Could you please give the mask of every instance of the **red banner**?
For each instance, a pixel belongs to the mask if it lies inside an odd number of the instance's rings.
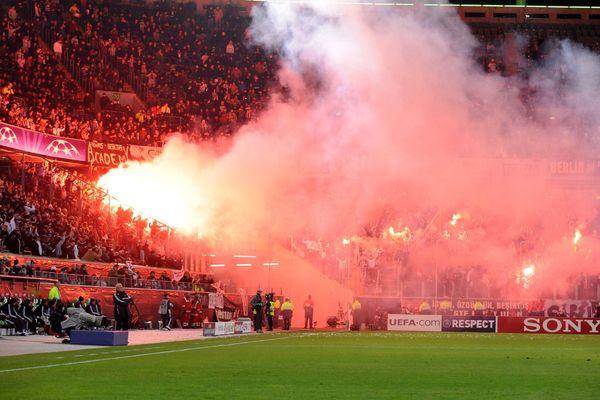
[[[542,317],[498,317],[497,332],[502,333],[535,333],[558,334],[600,334],[600,319],[596,318],[576,318]]]

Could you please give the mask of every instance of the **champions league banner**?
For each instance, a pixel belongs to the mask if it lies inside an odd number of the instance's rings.
[[[86,141],[78,139],[68,138],[50,135],[10,125],[0,122],[0,146],[18,151],[25,152],[41,156],[69,161],[86,163],[87,159],[87,146]]]

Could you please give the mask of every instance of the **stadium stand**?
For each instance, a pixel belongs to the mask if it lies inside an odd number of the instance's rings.
[[[56,136],[125,145],[161,146],[172,132],[181,132],[194,142],[233,134],[238,127],[254,119],[265,107],[273,93],[281,89],[277,79],[278,57],[251,43],[248,28],[250,21],[246,11],[234,5],[213,5],[197,6],[193,3],[100,1],[6,0],[0,6],[0,122]],[[122,209],[108,210],[102,193],[94,187],[95,168],[66,169],[47,162],[29,163],[7,159],[0,166],[0,250],[11,254],[2,263],[2,274],[54,279],[69,285],[111,286],[118,282],[130,287],[163,290],[212,290],[212,276],[195,274],[172,280],[172,269],[180,270],[183,260],[172,231]],[[354,285],[349,269],[357,269],[359,293],[377,295],[473,297],[502,297],[506,289],[491,281],[479,265],[441,268],[439,285],[434,285],[431,274],[402,275],[399,271],[409,254],[409,246],[390,252],[371,239],[384,233],[388,225],[369,228],[359,239],[343,245],[342,238],[324,240],[308,233],[293,238],[290,248],[321,268],[326,275],[347,285]],[[593,25],[518,22],[511,20],[506,23],[467,21],[479,43],[472,57],[488,73],[525,76],[533,64],[544,63],[546,43],[565,37],[596,52],[600,52],[600,27]],[[598,293],[600,282],[597,275],[572,277],[571,298],[593,297]],[[98,95],[97,91],[134,93],[142,105],[138,110],[107,95]],[[432,215],[415,215],[413,228],[425,228]],[[521,58],[506,51],[508,42],[520,48]],[[35,264],[20,262],[30,256],[37,256]],[[127,268],[127,261],[150,268]]]
[[[11,8],[13,18],[5,17],[2,21],[2,52],[8,56],[3,58],[1,67],[2,106],[0,115],[5,122],[61,136],[120,143],[160,145],[169,132],[182,131],[199,140],[232,133],[240,125],[252,119],[266,104],[278,59],[255,46],[248,46],[243,42],[250,19],[232,7],[208,7],[200,13],[184,5],[161,3],[155,5],[123,6],[118,2],[89,3],[85,13],[70,12],[74,3],[81,10],[80,2],[63,3],[58,7],[51,1],[35,1],[32,13],[30,1],[12,1],[13,7],[5,7],[6,15]],[[132,89],[147,103],[149,110],[138,112],[106,102],[100,113],[95,112],[92,99],[94,90]],[[184,42],[187,51],[176,53],[171,46],[173,41]],[[151,16],[146,23],[137,23],[143,16]],[[115,24],[115,15],[120,15]]]
[[[0,217],[2,221],[2,247],[14,254],[27,254],[69,259],[81,259],[85,261],[122,262],[130,260],[140,264],[148,264],[161,267],[181,268],[181,258],[167,256],[164,250],[170,238],[169,232],[155,222],[150,224],[140,217],[134,217],[130,210],[117,209],[113,216],[103,203],[103,195],[87,183],[78,173],[52,166],[48,169],[42,164],[29,164],[10,163],[3,165],[0,174],[0,186],[2,201],[0,208]],[[158,248],[164,249],[159,253]]]

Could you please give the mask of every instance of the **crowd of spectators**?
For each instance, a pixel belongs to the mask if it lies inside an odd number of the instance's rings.
[[[484,216],[449,214],[447,221],[438,222],[436,212],[426,209],[392,217],[392,212],[383,212],[381,218],[366,223],[362,229],[347,237],[321,236],[306,230],[291,237],[290,249],[318,268],[328,277],[352,288],[355,292],[363,295],[392,296],[415,298],[423,297],[476,298],[522,298],[542,290],[544,296],[550,298],[556,296],[574,299],[597,298],[600,294],[600,274],[596,272],[565,275],[560,294],[547,285],[543,288],[535,287],[535,265],[528,276],[524,270],[545,246],[535,229],[526,226],[500,234],[500,227],[487,221]],[[482,245],[487,246],[497,246],[512,253],[509,263],[515,268],[500,267],[474,262]],[[587,237],[596,237],[597,233],[591,230]],[[396,232],[393,226],[407,226]],[[460,257],[465,254],[471,254],[475,257]]]
[[[474,58],[487,72],[508,75],[520,74],[526,76],[533,66],[541,64],[547,59],[549,53],[559,40],[567,40],[585,47],[596,53],[600,53],[600,27],[593,25],[567,24],[533,23],[513,23],[509,24],[495,23],[473,23],[469,25],[473,34],[478,40],[478,46],[475,50]]]
[[[41,46],[38,40],[39,32],[34,23],[18,17],[5,17],[0,20],[0,51],[2,55],[0,62],[0,120],[19,126],[58,136],[89,137],[89,133],[75,116],[81,114],[89,101],[86,94],[71,80],[67,79],[55,58]]]
[[[0,118],[6,122],[55,135],[109,142],[161,146],[169,134],[175,131],[186,133],[193,140],[208,140],[216,136],[229,135],[240,125],[255,117],[268,101],[269,87],[273,83],[277,58],[250,44],[246,33],[250,18],[233,6],[196,8],[194,3],[183,4],[167,2],[153,4],[123,5],[117,1],[94,2],[90,1],[56,2],[49,0],[11,0],[5,8],[1,26],[0,48],[5,56],[0,63]],[[107,104],[100,110],[94,110],[94,90],[132,90],[133,87],[149,108],[135,111],[128,106]],[[68,66],[77,66],[76,70],[69,70]]]
[[[0,247],[14,254],[26,254],[87,261],[118,262],[132,261],[143,265],[150,264],[157,267],[181,268],[181,255],[169,255],[170,230],[155,222],[151,223],[139,216],[134,217],[132,212],[119,208],[114,212],[105,205],[103,194],[88,185],[82,175],[52,165],[6,162],[0,168]]]
[[[109,142],[160,146],[169,134],[176,131],[183,132],[196,141],[233,133],[237,127],[252,119],[264,108],[277,84],[276,75],[278,56],[252,44],[248,29],[251,20],[246,11],[235,5],[210,5],[198,6],[194,3],[160,2],[149,4],[138,2],[75,0],[60,2],[49,0],[9,0],[2,8],[0,51],[5,55],[0,63],[0,118],[10,123],[57,135]],[[525,73],[533,64],[543,61],[548,48],[545,44],[555,38],[568,38],[594,50],[600,50],[600,31],[595,27],[571,25],[526,24],[471,24],[471,28],[480,43],[473,56],[487,72],[504,74]],[[100,110],[94,109],[94,90],[135,90],[148,108],[134,111],[130,106],[104,102]],[[517,48],[517,53],[506,50],[511,46]]]
[[[53,279],[62,284],[107,287],[112,287],[119,283],[126,287],[165,290],[180,290],[210,292],[216,292],[214,277],[210,274],[192,274],[188,271],[183,272],[162,270],[158,273],[149,268],[139,268],[128,262],[121,264],[115,264],[110,268],[99,268],[97,265],[91,270],[86,263],[62,263],[58,260],[49,264],[36,262],[34,258],[20,260],[16,257],[4,256],[0,261],[0,275],[15,277]]]
[[[133,76],[140,85],[140,94],[150,106],[161,105],[164,113],[187,118],[192,116],[210,127],[226,130],[249,120],[264,104],[268,96],[269,83],[273,80],[277,59],[260,48],[249,43],[247,29],[250,23],[250,17],[235,6],[205,6],[198,11],[194,3],[163,2],[141,6],[121,5],[117,2],[98,4],[89,2],[78,17],[65,10],[60,14],[67,17],[49,22],[53,32],[63,40],[65,48],[86,66],[104,62],[118,72],[119,79],[111,79],[112,82],[132,82]],[[106,86],[98,80],[94,85],[97,89]]]
[[[100,299],[91,298],[86,301],[81,295],[75,301],[68,301],[60,297],[59,283],[55,283],[47,298],[42,298],[32,295],[28,297],[0,296],[0,328],[9,334],[12,329],[16,335],[25,336],[40,334],[53,335],[59,338],[66,337],[71,329],[84,325],[88,329],[107,328],[109,324],[103,313]],[[75,315],[84,312],[99,319],[82,321]],[[68,311],[69,307],[76,312]],[[69,319],[69,323],[64,322]]]
[[[132,83],[138,92],[151,108],[150,115],[164,117],[177,117],[176,124],[188,127],[193,121],[193,133],[206,136],[214,132],[229,133],[238,125],[249,120],[263,107],[268,96],[268,87],[273,78],[276,60],[272,55],[268,56],[259,48],[248,44],[246,32],[250,19],[233,6],[222,7],[207,7],[197,11],[194,4],[157,3],[151,6],[136,7],[113,4],[109,7],[88,5],[87,11],[77,18],[63,11],[70,23],[63,22],[57,35],[66,37],[64,49],[83,53],[77,58],[85,60],[83,65],[107,63],[116,71],[121,79]],[[86,43],[90,48],[84,48],[79,43]],[[102,86],[102,82],[95,82],[95,87]]]
[[[58,310],[63,310],[64,307],[56,307],[55,302],[51,302],[46,299],[41,299],[34,297],[28,298],[8,297],[2,296],[0,299],[0,328],[7,329],[14,329],[16,334],[26,336],[24,335],[36,334],[43,329],[48,334],[50,325],[50,317]]]

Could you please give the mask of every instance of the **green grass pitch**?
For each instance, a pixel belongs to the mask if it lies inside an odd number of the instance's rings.
[[[317,332],[246,336],[148,345],[7,357],[0,358],[0,399],[97,399],[110,398],[133,399],[467,399],[600,399],[600,336],[482,334],[458,333],[321,333]]]

